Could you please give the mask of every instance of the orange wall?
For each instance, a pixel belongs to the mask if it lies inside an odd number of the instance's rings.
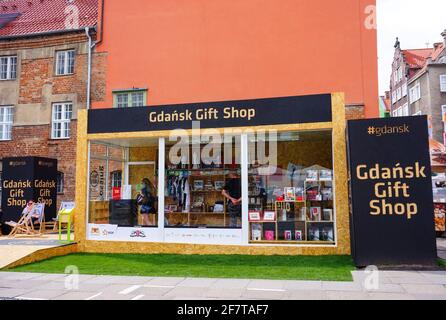
[[[367,117],[378,116],[377,54],[376,41],[376,30],[368,30],[364,27],[365,7],[371,4],[375,5],[375,0],[183,0],[105,0],[103,22],[102,42],[97,47],[98,52],[108,52],[106,101],[93,103],[94,108],[112,107],[112,90],[136,87],[149,89],[147,104],[151,105],[258,98],[323,93],[339,91],[346,93],[347,103],[365,103]]]

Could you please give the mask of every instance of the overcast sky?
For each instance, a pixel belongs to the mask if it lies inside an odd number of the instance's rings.
[[[378,44],[380,95],[389,89],[391,66],[393,58],[395,39],[398,35],[402,49],[425,48],[427,42],[431,46],[436,42],[442,42],[441,32],[446,29],[446,0],[377,0],[378,10]]]

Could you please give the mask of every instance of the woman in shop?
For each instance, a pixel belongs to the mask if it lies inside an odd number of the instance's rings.
[[[150,214],[156,214],[155,204],[156,202],[156,191],[154,186],[149,179],[145,178],[142,181],[142,187],[140,192],[137,197],[137,202],[140,207],[140,213],[142,217],[142,226],[149,226],[153,225],[150,220],[149,217]]]

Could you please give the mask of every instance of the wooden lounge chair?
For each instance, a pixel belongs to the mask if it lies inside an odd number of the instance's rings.
[[[33,235],[34,231],[34,230],[32,222],[32,217],[31,219],[34,209],[34,203],[32,206],[28,206],[23,210],[22,215],[18,222],[11,221],[7,222],[5,222],[5,224],[11,227],[12,227],[12,229],[8,236],[9,237],[14,237],[19,234]]]

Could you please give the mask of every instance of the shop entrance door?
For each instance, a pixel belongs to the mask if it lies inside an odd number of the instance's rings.
[[[141,189],[142,180],[145,178],[149,179],[149,180],[156,189],[157,184],[156,177],[156,167],[155,162],[139,162],[135,163],[128,163],[128,184],[131,185],[131,193],[132,199],[136,199],[137,196]],[[153,214],[149,216],[152,225],[155,226],[157,225],[156,217],[157,215]],[[138,225],[142,225],[142,221],[140,212],[140,208],[138,208]]]

